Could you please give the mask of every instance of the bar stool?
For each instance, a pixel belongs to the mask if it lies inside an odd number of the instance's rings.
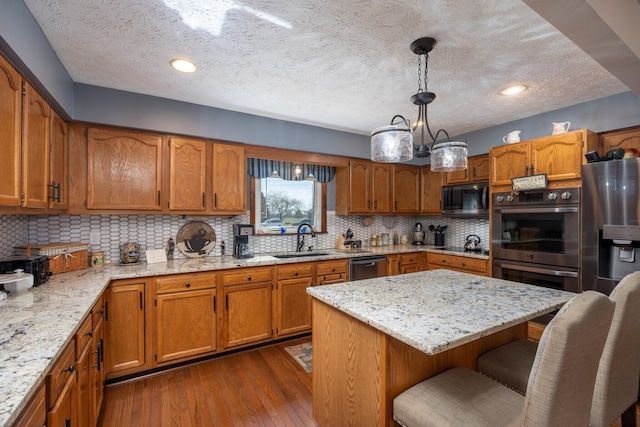
[[[621,280],[610,295],[610,299],[615,302],[615,311],[599,366],[594,389],[590,425],[594,427],[607,427],[622,415],[622,427],[637,426],[635,404],[638,394],[638,383],[640,376],[640,270],[626,276]],[[524,394],[538,344],[528,340],[518,340],[490,351],[480,356],[477,361],[477,370],[482,373]]]
[[[453,368],[419,383],[400,394],[393,400],[393,417],[401,426],[485,426],[489,427],[519,425],[534,426],[586,426],[589,422],[589,415],[598,365],[614,311],[614,303],[598,292],[586,292],[577,295],[567,302],[544,331],[536,353],[528,384],[526,397],[475,371],[465,368]]]

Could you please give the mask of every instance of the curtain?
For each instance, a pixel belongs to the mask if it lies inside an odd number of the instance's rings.
[[[304,180],[312,177],[316,180],[323,183],[329,182],[335,177],[336,167],[311,164],[304,164],[291,162],[252,158],[247,159],[249,175],[259,178],[266,178],[271,176],[275,171],[279,177],[286,180]]]

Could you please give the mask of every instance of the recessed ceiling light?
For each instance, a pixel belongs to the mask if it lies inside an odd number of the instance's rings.
[[[188,73],[195,72],[196,68],[195,64],[187,60],[181,59],[174,59],[170,61],[171,66],[175,69],[182,72]]]
[[[503,95],[515,95],[525,91],[527,87],[523,85],[515,85],[506,88],[501,91],[502,96]]]

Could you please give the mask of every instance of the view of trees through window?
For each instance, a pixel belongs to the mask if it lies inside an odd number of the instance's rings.
[[[290,181],[279,178],[262,178],[260,181],[260,195],[259,199],[260,205],[260,221],[259,225],[262,227],[294,227],[304,222],[317,226],[314,222],[316,210],[316,182],[303,180],[297,181]]]

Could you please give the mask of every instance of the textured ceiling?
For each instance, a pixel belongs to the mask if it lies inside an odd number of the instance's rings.
[[[78,82],[363,134],[388,123],[396,113],[414,120],[418,112],[408,98],[418,90],[417,57],[408,47],[413,40],[427,35],[439,40],[429,59],[429,89],[438,95],[429,108],[429,120],[433,128],[445,128],[452,136],[630,90],[560,32],[519,0],[486,0],[473,2],[461,0],[245,0],[24,0],[74,81]],[[187,58],[197,63],[198,71],[193,74],[179,74],[168,65],[172,58]],[[509,98],[499,94],[501,89],[516,82],[530,87],[525,94]]]

